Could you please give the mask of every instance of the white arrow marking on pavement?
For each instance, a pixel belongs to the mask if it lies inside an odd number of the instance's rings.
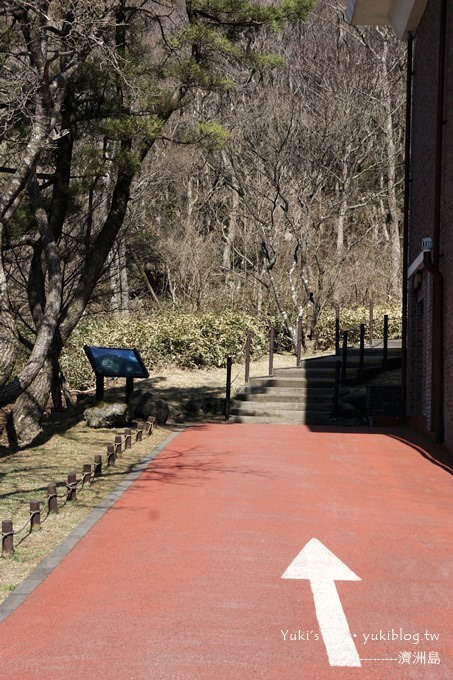
[[[287,579],[306,579],[310,581],[318,623],[325,644],[330,666],[361,666],[360,659],[349,628],[335,584],[336,580],[358,581],[362,580],[352,571],[334,554],[319,541],[313,537],[305,546],[291,563],[281,577]]]

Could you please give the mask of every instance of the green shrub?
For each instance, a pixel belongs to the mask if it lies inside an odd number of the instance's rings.
[[[358,307],[354,309],[340,309],[340,332],[348,330],[348,344],[353,345],[358,345],[360,338],[360,325],[365,323],[365,330],[367,340],[369,336],[369,307]],[[400,305],[394,303],[387,306],[376,306],[373,311],[374,335],[375,339],[383,337],[383,333],[384,315],[387,314],[389,318],[388,325],[390,339],[400,338],[402,331],[402,318]],[[336,315],[334,309],[328,309],[320,317],[317,328],[318,332],[318,349],[323,350],[334,348],[335,344],[335,323]]]
[[[186,368],[224,366],[229,355],[236,362],[244,359],[245,339],[247,330],[251,330],[251,351],[255,358],[267,352],[269,337],[268,331],[271,320],[265,317],[255,317],[242,312],[226,311],[222,313],[211,313],[197,314],[170,312],[126,319],[117,317],[87,317],[83,319],[73,333],[62,355],[62,367],[71,386],[79,389],[94,386],[94,375],[83,350],[83,344],[114,347],[134,347],[138,349],[148,370],[160,366],[173,365]]]
[[[170,365],[185,368],[218,367],[225,366],[227,357],[231,356],[236,363],[244,360],[246,332],[251,331],[251,355],[256,358],[268,353],[269,327],[275,326],[275,351],[292,351],[292,345],[283,324],[270,315],[254,316],[245,312],[227,310],[220,313],[201,313],[164,312],[145,316],[132,316],[128,319],[109,316],[88,316],[83,319],[73,333],[63,353],[61,361],[62,368],[71,386],[78,389],[93,387],[95,382],[94,374],[83,350],[84,344],[111,347],[134,347],[138,349],[148,370]],[[369,308],[357,308],[353,310],[341,310],[341,330],[349,330],[349,344],[358,343],[360,323],[366,323],[368,328]],[[376,307],[375,312],[375,337],[382,337],[383,314],[389,314],[389,337],[401,337],[401,313],[395,306],[386,308]],[[330,309],[321,316],[318,325],[318,349],[325,350],[335,347],[335,311]]]

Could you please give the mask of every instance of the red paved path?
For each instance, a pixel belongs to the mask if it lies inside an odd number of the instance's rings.
[[[54,571],[0,627],[1,680],[65,677],[110,680],[249,679],[293,680],[422,678],[438,680],[453,679],[451,584],[452,570],[451,475],[424,458],[416,449],[392,437],[375,433],[315,433],[302,426],[250,425],[211,425],[192,428],[177,436]],[[360,668],[329,667],[323,640],[312,639],[318,628],[309,581],[280,579],[283,571],[313,536],[320,540],[363,580],[337,583],[339,595],[361,658],[398,658],[399,652],[425,652],[404,665],[394,661],[363,661]],[[365,635],[393,632],[411,636],[411,641],[363,641]],[[426,631],[440,636],[438,641],[413,640]],[[299,631],[309,634],[310,640],[288,640]],[[428,663],[430,651],[437,653],[440,664]]]

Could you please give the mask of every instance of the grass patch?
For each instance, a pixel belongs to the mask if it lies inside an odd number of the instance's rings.
[[[15,531],[23,527],[29,516],[29,501],[40,500],[42,517],[46,517],[47,483],[58,482],[57,493],[65,496],[64,483],[69,472],[75,472],[79,480],[85,462],[92,464],[94,453],[101,453],[105,462],[106,444],[114,441],[114,436],[124,430],[91,430],[81,421],[69,427],[68,431],[53,435],[44,444],[5,456],[0,460],[0,519],[13,519]],[[136,444],[116,459],[116,464],[107,469],[104,464],[102,477],[97,478],[93,484],[85,484],[83,490],[78,490],[76,500],[64,504],[57,514],[49,514],[39,530],[29,533],[28,528],[15,538],[15,552],[12,558],[0,558],[0,601],[4,600],[12,589],[28,576],[35,567],[63,541],[73,528],[83,521],[95,506],[114,489],[129,471],[169,434],[170,427],[157,427],[151,436]],[[46,430],[52,426],[48,422]],[[58,502],[64,503],[64,498]]]

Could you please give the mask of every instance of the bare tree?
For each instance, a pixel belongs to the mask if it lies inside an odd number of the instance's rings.
[[[306,11],[302,3],[298,8],[283,6],[268,8],[239,1],[232,9],[229,3],[177,3],[168,5],[150,0],[98,2],[57,0],[9,1],[2,5],[3,29],[1,40],[6,56],[6,79],[0,83],[4,104],[1,123],[4,133],[1,143],[3,171],[0,182],[3,193],[0,212],[3,237],[0,276],[0,303],[4,324],[0,339],[2,352],[0,405],[16,399],[12,425],[21,444],[31,441],[40,428],[40,419],[52,385],[57,395],[60,380],[59,359],[62,348],[84,312],[98,282],[108,267],[108,257],[126,220],[133,182],[157,140],[172,136],[182,145],[222,133],[216,126],[199,124],[194,116],[169,125],[174,111],[196,107],[201,94],[229,89],[243,69],[259,63],[260,57],[248,38],[264,25],[283,23]],[[18,338],[29,353],[23,370],[11,380]],[[10,101],[6,93],[16,74],[21,84]],[[20,305],[21,319],[15,318],[16,300],[28,299],[28,309]],[[19,258],[22,269],[18,277],[16,268]]]

